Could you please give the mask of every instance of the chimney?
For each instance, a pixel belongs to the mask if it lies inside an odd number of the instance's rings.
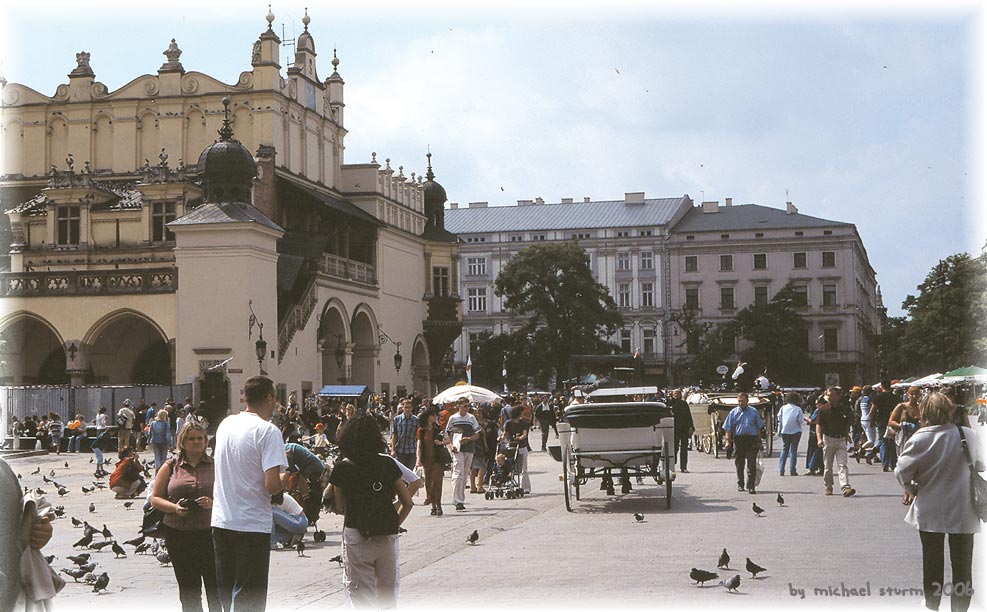
[[[544,205],[545,202],[544,202],[543,198],[539,197],[536,197],[535,200],[535,204],[538,205]]]
[[[469,209],[480,208],[486,208],[488,204],[488,202],[483,201],[485,202],[470,202],[468,205]]]
[[[645,192],[625,192],[625,204],[643,204],[645,197]]]
[[[795,206],[791,201],[787,201],[789,202],[786,202],[786,214],[790,215],[794,214],[798,214],[798,210]]]
[[[591,198],[587,196],[585,196],[583,200],[584,203],[588,203],[591,202]]]
[[[703,214],[712,213],[717,213],[719,206],[718,201],[704,201],[701,205]]]
[[[732,206],[732,197],[729,197],[725,198],[725,206],[729,207]]]
[[[534,200],[517,200],[517,205],[520,206],[530,206],[534,204]]]
[[[458,209],[459,206],[457,202],[450,202],[449,205],[450,210],[454,210]]]
[[[573,198],[562,198],[561,203],[564,204],[572,204],[573,202]]]

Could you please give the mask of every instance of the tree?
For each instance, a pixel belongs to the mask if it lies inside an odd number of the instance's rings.
[[[495,282],[495,294],[504,298],[504,308],[526,319],[518,332],[524,335],[530,347],[536,347],[540,357],[540,371],[545,372],[555,369],[558,385],[567,371],[569,357],[574,354],[608,352],[609,344],[601,337],[614,335],[623,322],[608,288],[593,279],[588,254],[573,241],[562,243],[537,244],[523,249],[504,267]]]
[[[726,327],[738,337],[753,344],[742,352],[742,359],[749,363],[748,371],[766,369],[771,380],[790,385],[810,382],[812,378],[812,368],[807,345],[807,324],[796,310],[793,286],[791,281],[777,293],[769,303],[761,305],[754,304],[740,311]]]
[[[908,295],[901,305],[907,311],[907,321],[902,332],[899,347],[904,356],[904,364],[908,369],[900,374],[921,374],[936,371],[942,372],[966,365],[987,363],[987,328],[983,319],[985,292],[987,288],[987,263],[983,257],[973,258],[963,252],[939,261],[930,271],[923,282],[917,287],[918,295]]]

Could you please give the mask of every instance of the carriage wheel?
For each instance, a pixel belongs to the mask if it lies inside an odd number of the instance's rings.
[[[580,485],[585,482],[585,479],[574,477],[573,480],[574,496],[577,501],[581,499],[580,494]],[[573,458],[571,461],[571,473],[575,475],[578,471],[578,466],[576,465],[577,461]]]
[[[713,449],[713,453],[715,458],[719,458],[720,454],[720,448],[721,434],[714,431],[713,435],[714,439],[712,443]]]
[[[663,451],[663,458],[665,487],[666,509],[670,509],[671,505],[672,485],[671,467],[674,460],[674,456],[669,456],[667,447]]]
[[[713,450],[712,445],[712,434],[704,434],[701,439],[701,447],[702,451],[706,454],[712,454]]]
[[[572,512],[572,508],[570,487],[573,480],[573,476],[569,462],[568,454],[563,455],[563,482],[565,506],[568,512]]]

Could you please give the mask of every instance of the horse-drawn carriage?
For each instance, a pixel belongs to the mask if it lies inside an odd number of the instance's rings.
[[[736,393],[707,393],[697,392],[686,397],[692,413],[694,425],[693,444],[695,448],[718,458],[724,450],[724,435],[722,425],[730,411],[738,405]],[[756,392],[748,394],[748,405],[758,411],[765,425],[765,455],[772,456],[776,422],[775,394],[769,392]]]
[[[564,494],[566,509],[571,512],[573,499],[580,500],[581,488],[592,479],[611,479],[615,470],[619,472],[620,478],[628,482],[631,477],[641,478],[650,476],[660,486],[664,486],[666,508],[670,508],[674,457],[674,419],[671,411],[664,403],[643,401],[644,397],[658,393],[655,387],[618,388],[598,389],[587,395],[588,403],[571,405],[565,409],[563,421],[558,424],[561,447],[551,447],[553,457],[562,462]]]

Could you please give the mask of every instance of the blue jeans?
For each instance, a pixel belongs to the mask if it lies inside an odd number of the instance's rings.
[[[216,575],[220,601],[225,612],[264,612],[266,605],[270,559],[269,533],[240,532],[213,527],[212,534],[215,555]]]
[[[155,465],[155,472],[167,461],[168,443],[159,444],[161,443],[155,443],[151,445],[153,450]]]
[[[67,452],[79,452],[81,448],[81,441],[83,434],[73,435],[69,438],[67,449]]]
[[[779,461],[779,472],[783,475],[785,471],[786,458],[789,462],[789,475],[796,475],[797,449],[801,436],[801,432],[790,434],[781,434],[783,446]]]
[[[293,536],[305,534],[309,523],[308,519],[304,513],[297,516],[291,515],[278,507],[272,507],[273,514],[272,529],[270,539],[270,545],[273,546],[277,543],[288,544]]]

